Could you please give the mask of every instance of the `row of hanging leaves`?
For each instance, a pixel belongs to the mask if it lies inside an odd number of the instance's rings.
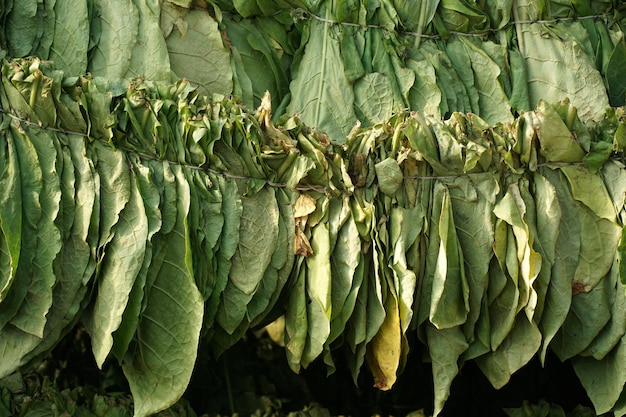
[[[296,372],[321,359],[332,373],[334,355],[345,352],[355,380],[366,362],[379,389],[389,390],[407,362],[409,332],[416,332],[433,365],[435,416],[441,412],[453,381],[463,363],[473,359],[495,387],[503,387],[514,372],[537,355],[543,361],[549,348],[563,361],[570,358],[598,413],[626,411],[626,281],[621,263],[626,171],[621,161],[626,140],[623,109],[611,109],[599,125],[583,125],[570,103],[540,103],[535,111],[523,113],[511,123],[490,125],[475,115],[455,113],[446,121],[420,113],[400,112],[386,121],[367,128],[355,127],[342,145],[303,124],[297,116],[281,118],[273,125],[268,95],[254,115],[234,99],[201,96],[187,83],[157,84],[137,79],[123,92],[102,78],[68,77],[36,58],[2,62],[0,176],[0,376],[8,375],[44,355],[80,321],[88,329],[98,367],[108,360],[120,361],[134,397],[136,416],[145,416],[168,407],[180,397],[189,383],[201,337],[219,354],[241,339],[250,327],[261,327],[284,315],[284,342],[289,365]]]

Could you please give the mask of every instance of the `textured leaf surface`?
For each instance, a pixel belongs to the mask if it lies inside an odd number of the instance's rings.
[[[139,22],[139,14],[133,0],[94,0],[94,9],[97,15],[99,31],[99,37],[98,42],[91,54],[88,65],[88,70],[95,76],[100,76],[113,81],[124,78],[129,68],[133,50],[137,42]]]
[[[126,185],[130,190],[129,200],[120,214],[120,217],[113,230],[113,238],[106,248],[107,256],[101,265],[98,277],[98,293],[94,301],[93,308],[92,324],[90,334],[92,339],[94,355],[97,364],[101,368],[113,345],[113,334],[120,326],[136,278],[142,266],[145,254],[148,231],[148,220],[145,212],[144,203],[138,187],[136,178],[133,174]]]
[[[243,207],[239,232],[240,237],[237,249],[233,257],[228,282],[222,295],[222,301],[217,313],[217,321],[224,330],[231,333],[237,328],[245,316],[248,304],[257,290],[272,259],[272,255],[276,248],[278,236],[278,227],[279,213],[274,191],[269,188],[264,188],[253,196],[246,196],[242,197]]]
[[[189,207],[189,186],[180,172],[180,168],[175,167],[178,208],[174,229],[168,234],[155,237],[155,251],[149,272],[149,286],[146,290],[146,307],[141,316],[137,331],[137,342],[132,362],[123,364],[124,372],[129,382],[135,403],[134,416],[143,417],[155,413],[172,405],[179,399],[188,385],[195,362],[203,316],[202,297],[194,283],[188,232],[186,228],[186,220]]]
[[[232,73],[229,54],[224,46],[217,22],[210,17],[204,10],[191,10],[183,18],[184,23],[174,29],[166,38],[167,47],[169,54],[171,69],[176,76],[187,79],[196,85],[203,94],[217,93],[227,95],[232,92]]]
[[[299,113],[305,123],[315,126],[321,126],[334,141],[343,142],[356,121],[356,117],[353,111],[354,95],[346,77],[344,73],[343,62],[340,57],[338,41],[329,35],[334,29],[318,21],[311,21],[310,26],[310,37],[297,73],[290,86],[291,98],[287,111],[292,114]],[[338,108],[344,109],[340,112],[334,111]]]

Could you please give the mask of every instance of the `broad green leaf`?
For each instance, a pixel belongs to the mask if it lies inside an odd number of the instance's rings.
[[[571,307],[566,319],[553,340],[551,347],[561,361],[574,357],[588,347],[610,320],[612,300],[615,287],[605,278],[600,281],[590,292],[578,294],[572,297]]]
[[[461,325],[466,321],[469,308],[469,290],[464,267],[463,254],[458,241],[448,188],[438,183],[435,187],[435,193],[443,194],[438,225],[439,231],[439,247],[433,279],[431,298],[429,319],[437,329],[445,329]]]
[[[6,35],[9,47],[9,52],[11,56],[22,57],[29,55],[36,44],[38,36],[37,20],[39,1],[35,0],[26,0],[13,3],[7,18]]]
[[[416,295],[417,277],[416,272],[412,270],[407,259],[407,253],[409,249],[420,237],[424,231],[425,225],[425,220],[423,212],[420,206],[410,208],[392,208],[390,218],[390,236],[393,252],[391,253],[390,266],[393,272],[394,278],[394,286],[398,295],[399,312],[401,325],[403,334],[407,332],[413,317],[413,311],[414,299]]]
[[[191,200],[189,224],[192,246],[195,253],[194,260],[194,275],[196,284],[206,300],[210,297],[215,288],[218,268],[216,254],[224,223],[224,217],[222,213],[222,197],[218,185],[212,181],[210,176],[195,170],[189,170],[185,172],[190,178]]]
[[[503,198],[495,206],[493,211],[496,216],[509,224],[515,238],[515,243],[509,241],[507,249],[507,256],[512,254],[512,248],[516,246],[517,258],[512,264],[507,263],[507,270],[519,290],[519,303],[516,311],[524,308],[529,319],[532,320],[537,303],[537,294],[533,287],[542,265],[541,255],[534,250],[532,246],[534,238],[526,221],[526,207],[522,198],[518,184],[511,184]]]
[[[496,223],[494,247],[496,256],[492,260],[489,271],[490,279],[488,287],[488,296],[490,323],[491,330],[490,341],[491,349],[497,349],[510,332],[513,327],[519,303],[519,290],[515,282],[507,273],[506,257],[507,253],[514,253],[512,259],[516,261],[513,233],[503,220],[498,219]],[[513,245],[513,251],[508,247]]]
[[[268,322],[266,317],[274,309],[280,311],[285,307],[277,302],[284,299],[288,289],[287,283],[292,279],[292,273],[295,261],[295,220],[293,214],[294,199],[296,194],[288,192],[284,190],[277,190],[276,193],[280,216],[285,228],[285,236],[282,238],[286,240],[287,247],[283,266],[277,272],[277,281],[276,286],[269,299],[265,310],[255,321],[251,321],[251,325],[255,326],[262,322]],[[270,318],[275,317],[271,314]]]
[[[584,156],[584,152],[572,135],[570,131],[552,106],[546,100],[540,100],[537,105],[537,109],[533,115],[539,125],[535,128],[541,145],[540,152],[549,162],[581,162]]]
[[[206,304],[205,318],[207,325],[212,326],[219,305],[221,301],[221,296],[229,281],[229,275],[232,264],[232,259],[237,250],[240,238],[240,229],[243,207],[237,184],[234,180],[227,180],[221,176],[216,176],[216,186],[218,186],[222,197],[222,203],[221,212],[223,216],[223,226],[217,250],[217,273],[215,286]]]
[[[419,279],[417,293],[419,297],[416,301],[416,321],[418,325],[425,323],[430,317],[432,298],[434,277],[440,250],[440,242],[442,238],[439,233],[439,223],[443,213],[440,209],[433,210],[427,223],[428,238],[424,263],[424,272],[423,279]],[[443,192],[433,192],[436,186],[438,190],[442,190],[446,187],[437,182],[429,182],[428,194],[432,194],[430,203],[434,207],[443,207]],[[462,306],[455,306],[458,311]]]
[[[288,260],[290,248],[293,255],[293,250],[294,236],[288,230],[285,221],[285,216],[293,217],[289,211],[281,210],[284,206],[278,204],[278,212],[276,245],[269,264],[250,302],[247,306],[247,319],[251,322],[257,319],[261,314],[265,312],[275,292],[280,293],[282,289],[279,285],[279,271],[284,267]],[[282,191],[278,190],[274,194],[278,203],[278,194]],[[289,230],[295,231],[295,223],[291,223],[293,227]],[[283,279],[281,284],[285,284]]]
[[[580,257],[572,285],[576,292],[587,292],[594,288],[603,278],[609,271],[613,262],[614,254],[616,252],[622,231],[620,226],[605,219],[598,218],[585,207],[579,204],[579,208],[581,227],[581,250]]]
[[[528,80],[528,88],[531,107],[541,107],[541,101],[557,102],[567,98],[576,106],[583,121],[599,121],[609,103],[605,87],[599,71],[576,39],[561,32],[557,34],[541,25],[522,23],[516,25],[517,36],[520,41],[520,51],[525,60]],[[518,10],[523,10],[531,1],[525,0],[517,3]],[[524,19],[528,17],[520,13],[520,18]]]
[[[0,189],[5,190],[0,196],[0,228],[2,232],[3,251],[2,258],[3,271],[0,280],[0,304],[4,300],[14,281],[20,256],[22,233],[22,213],[21,182],[16,148],[12,135],[4,134],[5,142],[0,151],[1,163]]]
[[[331,315],[331,331],[325,347],[347,333],[347,324],[355,309],[363,279],[364,271],[362,265],[361,241],[354,218],[351,214],[337,234],[337,239],[331,257],[332,284],[331,297],[332,310]],[[345,198],[343,203],[349,206],[349,202]]]
[[[42,338],[47,314],[52,304],[53,287],[56,281],[56,277],[53,270],[53,262],[62,247],[60,232],[55,222],[60,209],[61,190],[56,163],[57,151],[54,145],[56,139],[50,132],[34,129],[29,132],[28,136],[24,136],[24,141],[28,141],[36,152],[36,160],[32,161],[38,164],[41,174],[41,190],[35,203],[41,211],[34,231],[29,231],[36,236],[36,241],[33,262],[24,272],[32,275],[24,300],[11,323],[19,329]],[[28,166],[20,161],[23,191],[27,184],[24,175],[33,175]],[[28,200],[22,196],[23,205],[27,204]],[[22,236],[28,231],[25,227],[22,231]],[[20,279],[20,266],[18,266],[18,279]],[[35,174],[35,182],[39,179]],[[23,206],[24,211],[30,209]],[[30,220],[27,214],[25,219]],[[21,266],[25,264],[20,260]],[[31,222],[30,227],[34,226]]]
[[[393,0],[393,4],[403,25],[406,29],[414,31],[421,34],[429,23],[432,21],[441,0],[433,0],[421,2],[418,8],[412,2],[404,0]]]
[[[330,335],[330,323],[332,311],[331,294],[332,285],[331,258],[328,223],[320,222],[312,229],[311,244],[314,253],[306,258],[306,288],[307,296],[310,301],[307,306],[307,316],[308,330],[306,343],[302,358],[302,364],[305,368],[322,353],[324,344]]]
[[[556,260],[556,250],[560,229],[559,230],[562,213],[558,200],[556,190],[541,174],[535,173],[531,184],[532,192],[525,186],[521,188],[522,197],[527,208],[527,223],[532,234],[535,238],[533,246],[542,257],[542,267],[533,286],[537,294],[537,305],[533,321],[539,323],[542,317],[553,268]]]
[[[268,91],[271,96],[273,107],[278,107],[289,90],[289,79],[285,71],[286,51],[277,45],[283,45],[282,38],[287,36],[285,27],[276,20],[265,18],[258,18],[254,20],[238,20],[224,19],[231,47],[231,59],[235,58],[237,53],[240,61],[235,63],[236,74],[240,82],[245,105],[252,109],[259,105],[264,94]],[[240,76],[246,77],[250,81],[250,86],[244,86]]]
[[[581,227],[576,203],[571,194],[565,176],[558,171],[547,168],[541,168],[540,173],[554,189],[561,209],[561,216],[558,224],[559,232],[556,243],[554,263],[553,263],[542,314],[539,326],[543,335],[543,344],[541,352],[541,360],[545,361],[547,349],[557,332],[561,327],[566,318],[570,308],[572,297],[572,279],[576,270],[580,254],[581,245],[580,241]],[[544,180],[539,180],[538,174],[535,178],[536,188]]]
[[[446,329],[438,329],[427,323],[426,332],[429,355],[432,362],[432,366],[434,389],[434,409],[433,416],[438,416],[443,409],[444,405],[450,394],[450,390],[453,380],[459,372],[459,366],[458,362],[459,358],[468,347],[465,337],[460,327],[454,327]]]
[[[162,224],[159,208],[160,199],[158,189],[152,181],[152,170],[149,166],[144,164],[137,157],[132,159],[132,168],[141,198],[144,204],[145,213],[147,218],[147,240],[142,264],[128,296],[128,301],[119,327],[113,334],[113,344],[112,351],[118,360],[122,361],[135,335],[145,295],[144,291],[150,264],[152,260],[153,252],[152,238],[159,230]]]
[[[302,59],[290,85],[291,101],[286,111],[291,114],[299,113],[303,121],[309,125],[326,132],[331,140],[342,144],[357,120],[353,112],[354,96],[353,91],[344,73],[343,62],[340,57],[339,43],[336,39],[338,28],[313,19],[309,24],[310,35]],[[337,113],[339,108],[344,110]]]
[[[489,260],[493,255],[494,231],[493,208],[499,187],[497,180],[490,172],[483,174],[474,174],[470,178],[462,177],[445,181],[450,194],[450,199],[458,241],[463,253],[465,273],[468,285],[469,295],[468,302],[469,308],[467,320],[463,326],[464,333],[468,336],[468,341],[472,341],[470,335],[474,335],[474,328],[481,312],[481,305],[486,294],[489,278]]]
[[[368,286],[366,281],[365,260],[363,254],[360,254],[359,260],[355,274],[354,282],[359,284],[356,289],[354,308],[347,323],[343,335],[353,353],[356,351],[356,347],[364,341],[366,337],[366,313]]]
[[[386,194],[392,195],[401,187],[403,180],[403,175],[396,160],[392,158],[388,158],[375,165],[376,174],[377,176],[379,190]]]
[[[203,94],[209,95],[215,93],[227,95],[232,93],[232,73],[229,54],[224,45],[218,24],[209,14],[202,10],[190,10],[183,17],[184,24],[177,25],[166,38],[172,72],[179,78],[185,78],[198,87],[199,91]]]
[[[415,80],[409,92],[409,106],[412,110],[421,111],[436,117],[442,116],[442,101],[444,98],[440,88],[437,84],[436,70],[432,63],[422,56],[419,50],[410,49],[409,52],[411,59],[405,60],[405,65],[415,73]],[[423,1],[422,5],[429,3]]]
[[[90,26],[88,4],[87,0],[70,0],[66,1],[56,1],[54,8],[56,21],[54,29],[54,36],[50,50],[49,60],[54,61],[55,67],[61,70],[67,75],[79,76],[86,73],[88,64],[88,58],[87,54],[89,46],[90,34]]]
[[[113,334],[120,326],[136,278],[142,266],[145,254],[148,234],[148,220],[142,196],[140,192],[136,176],[132,172],[126,185],[130,192],[129,200],[120,214],[119,220],[112,229],[113,237],[106,247],[106,254],[102,261],[97,278],[97,293],[93,302],[93,310],[89,312],[88,320],[92,342],[94,357],[97,364],[101,369],[114,344]]]
[[[221,296],[222,301],[218,309],[216,318],[221,327],[231,334],[239,325],[245,316],[248,304],[257,290],[272,259],[272,255],[277,246],[279,213],[274,190],[267,187],[252,196],[242,196],[243,209],[239,232],[240,236],[236,252],[232,258],[232,264],[229,275],[229,280]]]
[[[96,266],[95,260],[92,256],[91,249],[86,240],[88,234],[95,201],[95,191],[94,174],[90,160],[85,156],[85,145],[83,137],[69,136],[67,146],[63,146],[64,163],[62,181],[63,191],[60,204],[73,211],[73,218],[71,224],[71,233],[64,237],[63,245],[53,265],[57,280],[53,292],[53,300],[51,308],[48,314],[43,338],[31,352],[23,358],[22,363],[32,361],[38,356],[46,353],[55,346],[60,339],[69,331],[78,320],[83,309],[83,303],[88,293],[88,284],[92,277]]]
[[[131,190],[129,186],[130,180],[128,168],[123,151],[114,150],[108,146],[101,143],[96,142],[95,147],[97,154],[96,169],[99,175],[101,191],[100,234],[98,245],[98,261],[101,261],[107,245],[114,236],[113,227],[118,223],[121,212],[128,202],[130,198]]]
[[[603,414],[611,411],[618,401],[624,390],[626,381],[626,336],[624,336],[619,343],[610,354],[600,361],[598,361],[592,357],[576,357],[572,359],[572,363],[574,370],[594,405],[595,410],[599,414]]]
[[[618,278],[619,265],[615,262],[609,274],[605,279],[610,280],[610,285],[615,286],[614,291],[614,299],[611,304],[611,316],[609,321],[591,344],[580,356],[592,356],[598,360],[603,359],[620,341],[626,332],[626,288]]]
[[[370,126],[382,121],[390,118],[394,109],[394,91],[388,76],[385,74],[377,72],[366,74],[354,83],[354,100],[355,114],[364,126]]]
[[[154,236],[154,254],[148,272],[148,285],[146,289],[146,301],[137,330],[137,339],[131,361],[123,363],[123,370],[128,380],[135,404],[134,417],[144,417],[169,407],[177,401],[188,386],[195,363],[203,317],[203,298],[194,283],[187,220],[189,205],[189,185],[182,174],[180,167],[173,166],[176,182],[178,207],[175,227],[169,234]]]
[[[600,173],[607,191],[612,198],[614,207],[620,218],[623,222],[623,209],[626,201],[623,197],[626,193],[626,173],[617,162],[612,161],[604,165]]]
[[[446,51],[450,60],[462,77],[466,89],[471,96],[470,100],[474,103],[471,110],[490,124],[503,123],[513,119],[507,97],[499,81],[500,74],[502,70],[485,51],[478,47],[467,38],[461,37],[454,37],[446,44]]]
[[[168,49],[160,27],[160,11],[161,3],[157,0],[132,0],[138,16],[137,40],[132,49],[128,70],[123,78],[131,79],[137,77],[142,77],[152,81],[157,81],[170,82],[170,61],[168,53]]]
[[[496,350],[486,354],[476,359],[476,362],[482,371],[496,389],[502,388],[509,380],[512,374],[518,370],[532,359],[541,346],[541,334],[535,323],[531,322],[529,318],[524,314],[520,314],[516,318],[514,327],[503,342]]]
[[[91,74],[115,81],[125,77],[129,69],[133,51],[138,40],[139,30],[139,13],[133,0],[95,0],[93,4],[95,17],[94,22],[97,32],[97,43],[90,53],[87,69]]]
[[[610,103],[612,107],[624,106],[626,103],[626,81],[620,69],[626,65],[626,43],[624,40],[622,32],[622,38],[616,43],[606,67],[605,74]]]
[[[616,218],[616,209],[601,177],[590,172],[584,167],[580,166],[570,166],[561,166],[560,168],[567,178],[574,198],[584,204],[593,211],[596,216],[610,221],[615,222]]]
[[[0,353],[3,359],[0,363],[0,376],[4,377],[13,373],[18,370],[22,364],[22,359],[38,345],[41,340],[40,337],[22,331],[12,326],[7,326],[0,332],[3,342],[0,346]]]

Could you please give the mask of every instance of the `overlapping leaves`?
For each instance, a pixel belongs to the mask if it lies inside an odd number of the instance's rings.
[[[285,348],[290,366],[297,372],[319,358],[333,371],[336,354],[346,355],[355,380],[366,362],[379,389],[390,389],[407,362],[409,332],[416,332],[432,363],[435,385],[435,415],[442,411],[452,382],[465,361],[474,359],[494,386],[500,387],[529,360],[551,349],[562,359],[573,358],[577,372],[599,412],[623,408],[624,278],[622,272],[625,175],[622,163],[624,121],[623,108],[609,111],[600,125],[583,124],[569,102],[539,105],[508,124],[489,124],[473,114],[455,113],[446,121],[420,113],[403,112],[373,126],[353,128],[343,144],[329,141],[327,135],[307,127],[298,117],[283,117],[274,125],[268,96],[254,115],[234,99],[202,96],[187,83],[159,84],[136,80],[123,93],[100,79],[65,77],[37,59],[2,62],[0,181],[7,193],[0,211],[0,297],[1,374],[6,375],[48,351],[80,320],[88,327],[97,364],[117,359],[122,365],[135,400],[135,415],[149,415],[174,403],[188,385],[201,336],[219,354],[243,337],[247,330],[285,315]]]

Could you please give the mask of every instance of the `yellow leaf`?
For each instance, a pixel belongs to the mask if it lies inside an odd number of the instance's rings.
[[[396,376],[401,358],[401,351],[402,339],[398,303],[394,294],[389,293],[385,302],[385,308],[386,316],[378,332],[368,346],[366,356],[367,360],[375,381],[374,386],[381,390],[387,390],[391,389],[396,380]]]

